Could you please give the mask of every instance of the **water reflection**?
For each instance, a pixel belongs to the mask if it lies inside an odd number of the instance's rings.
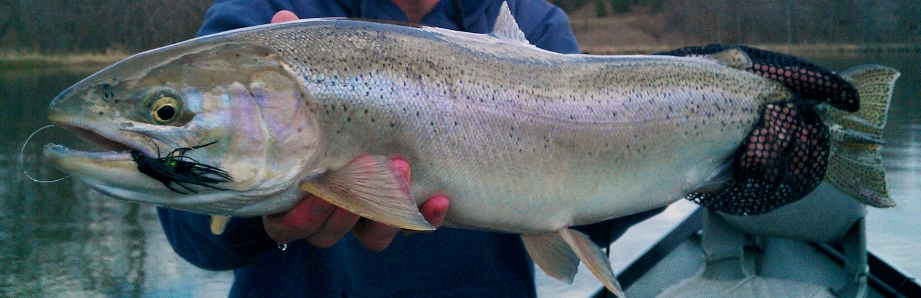
[[[63,176],[61,172],[42,164],[40,150],[45,143],[73,140],[72,136],[60,129],[50,129],[37,134],[26,147],[22,165],[18,161],[22,143],[30,133],[48,123],[44,116],[49,101],[59,92],[89,74],[92,70],[66,70],[55,69],[29,72],[0,72],[0,102],[4,107],[0,117],[0,131],[8,141],[0,145],[0,297],[40,296],[187,296],[199,294],[225,293],[232,278],[231,273],[217,273],[200,270],[183,261],[173,253],[164,237],[153,208],[114,200],[104,196],[71,178],[52,184],[35,183],[23,175],[24,170],[41,179],[53,179]]]

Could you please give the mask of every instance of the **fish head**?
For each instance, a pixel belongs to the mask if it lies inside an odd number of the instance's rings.
[[[296,182],[323,171],[320,167],[324,145],[317,128],[316,105],[293,71],[276,57],[275,51],[268,47],[246,42],[213,42],[198,39],[132,56],[89,77],[69,88],[51,102],[47,116],[55,124],[102,148],[102,152],[83,152],[56,145],[47,145],[43,154],[58,168],[78,178],[105,194],[121,199],[204,213],[237,216],[266,214],[283,211],[292,206],[299,198]]]

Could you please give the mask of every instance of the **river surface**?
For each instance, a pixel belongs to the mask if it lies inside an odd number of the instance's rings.
[[[38,133],[26,147],[20,163],[20,151],[26,138],[36,129],[49,124],[45,117],[47,105],[54,96],[94,70],[88,69],[44,69],[26,71],[0,71],[0,131],[3,141],[0,145],[0,297],[44,296],[225,296],[233,279],[232,273],[207,271],[194,267],[177,256],[166,241],[153,207],[119,201],[103,196],[72,178],[54,183],[36,183],[26,177],[23,172],[44,180],[59,178],[64,175],[41,162],[40,147],[49,142],[77,143],[72,136],[55,127]],[[837,71],[864,63],[878,63],[898,68],[903,73],[897,85],[885,133],[884,161],[892,195],[899,204],[896,208],[870,210],[867,227],[869,249],[911,275],[921,276],[921,188],[921,83],[921,58],[917,54],[859,55],[807,57]],[[651,221],[666,225],[682,218],[667,211]]]

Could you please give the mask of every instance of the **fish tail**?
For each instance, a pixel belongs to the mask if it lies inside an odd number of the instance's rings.
[[[825,180],[837,189],[861,202],[874,207],[892,207],[897,205],[891,198],[887,188],[880,150],[883,144],[882,132],[885,125],[895,82],[900,75],[896,69],[878,65],[863,65],[847,70],[839,75],[855,86],[859,93],[860,107],[858,111],[851,113],[832,108],[824,108],[819,115],[829,128],[831,146]]]
[[[813,101],[795,96],[792,101],[767,104],[763,109],[761,118],[737,151],[733,161],[731,180],[720,177],[716,179],[723,188],[714,191],[708,187],[689,194],[687,198],[705,207],[733,215],[755,215],[765,213],[803,198],[824,181],[861,202],[874,207],[891,207],[895,205],[888,193],[880,150],[883,143],[882,135],[895,81],[899,74],[896,70],[881,66],[870,65],[857,67],[839,75],[859,92],[860,109],[852,113],[825,105],[816,106]]]

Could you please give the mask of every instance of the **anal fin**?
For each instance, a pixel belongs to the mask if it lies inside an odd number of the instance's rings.
[[[699,193],[705,193],[716,192],[723,188],[731,182],[733,177],[733,159],[730,158],[720,163],[718,166],[702,184],[698,186],[699,187],[692,192]]]
[[[410,192],[409,184],[401,173],[390,165],[390,159],[383,156],[362,156],[357,158],[343,168],[328,172],[318,180],[301,182],[300,190],[311,193],[339,207],[347,210],[365,218],[398,228],[421,231],[434,230],[433,226],[427,222],[420,212]]]
[[[534,234],[520,235],[528,252],[534,262],[548,275],[558,280],[571,284],[578,269],[579,259],[578,257],[558,233],[554,232]]]
[[[606,288],[617,296],[623,298],[625,295],[610,266],[610,262],[602,250],[583,233],[565,228],[553,233],[521,235],[528,252],[532,258],[548,275],[562,281],[571,283],[576,272],[578,264],[577,260],[581,260]]]

